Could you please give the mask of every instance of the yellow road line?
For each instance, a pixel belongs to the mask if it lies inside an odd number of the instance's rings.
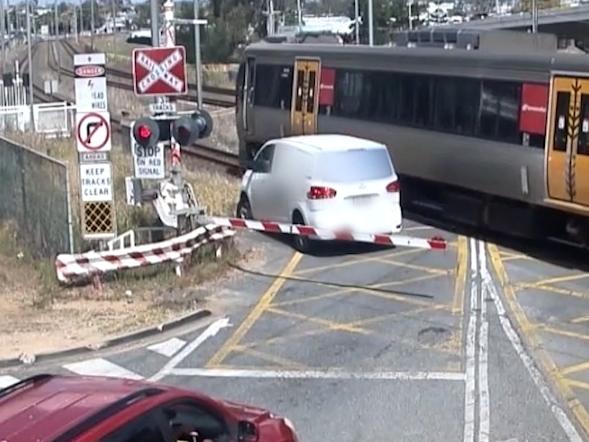
[[[562,282],[575,281],[575,280],[587,278],[589,275],[587,272],[582,274],[564,275],[563,276],[547,278],[542,280],[532,282],[532,286],[534,287],[553,284]]]
[[[540,344],[535,332],[534,327],[530,322],[524,312],[520,304],[517,302],[515,292],[510,282],[500,256],[497,246],[490,243],[488,249],[492,265],[498,277],[504,293],[507,304],[513,315],[520,329],[523,338],[534,351],[548,376],[552,379],[561,396],[564,398],[583,429],[586,435],[589,435],[589,413],[579,401],[576,396],[567,383],[560,370],[553,360]]]
[[[334,321],[318,318],[297,313],[291,312],[276,308],[270,307],[266,310],[279,315],[302,320],[320,325],[330,330],[344,331],[352,333],[362,334],[366,335],[371,334],[371,331],[366,330],[359,327],[350,326],[345,323],[339,323]]]
[[[589,368],[589,361],[583,361],[585,362],[575,364],[565,367],[561,369],[561,374],[563,375],[567,375],[581,371],[588,370]]]
[[[589,390],[589,383],[584,382],[576,380],[568,379],[565,380],[565,381],[569,386],[586,390]]]
[[[466,237],[460,236],[458,240],[458,249],[455,275],[455,285],[454,296],[452,306],[452,314],[456,315],[458,314],[462,315],[464,306],[464,295],[466,279],[467,260],[468,250]]]
[[[205,367],[209,368],[220,365],[225,358],[230,354],[232,350],[243,338],[270,305],[275,297],[286,282],[286,278],[292,274],[304,255],[296,252],[284,268],[280,274],[274,281],[236,331],[218,350],[207,363]]]
[[[563,330],[552,327],[546,326],[541,324],[536,327],[539,330],[545,331],[550,333],[577,339],[589,341],[589,335]]]
[[[239,352],[253,356],[259,359],[274,363],[279,366],[285,368],[297,368],[301,369],[308,368],[305,365],[285,358],[274,355],[270,355],[262,351],[241,345],[237,345],[233,347],[233,351]]]
[[[583,316],[577,317],[570,320],[571,323],[578,323],[585,322],[589,321],[589,315],[585,315]]]
[[[468,243],[466,237],[462,236],[458,236],[458,245],[456,266],[455,275],[455,285],[454,296],[452,306],[452,314],[460,317],[458,325],[458,331],[452,335],[452,346],[458,350],[461,357],[463,353],[463,346],[461,345],[463,340],[463,325],[465,289],[468,261]]]
[[[374,261],[390,265],[397,267],[406,268],[410,269],[438,275],[448,274],[453,270],[446,269],[442,269],[429,267],[406,263],[390,260],[378,258]]]
[[[241,343],[240,347],[252,348],[267,345],[275,344],[300,338],[310,336],[326,333],[333,330],[323,327],[317,329],[309,330],[302,332],[279,336],[274,337],[259,341],[253,341],[245,343]],[[427,307],[423,307],[403,312],[397,312],[387,315],[383,315],[379,317],[373,317],[348,323],[350,325],[363,325],[372,323],[401,316],[406,317],[413,317],[413,315],[431,310],[439,310],[441,306],[429,306]]]
[[[360,259],[356,258],[351,258],[340,263],[310,268],[297,271],[295,274],[299,276],[311,273],[315,273],[326,270],[330,270],[344,267],[356,264],[364,263],[386,258],[389,257],[395,257],[413,254],[421,252],[425,250],[416,248],[414,249],[407,249],[407,250],[391,252],[381,256],[372,256]]]
[[[369,291],[371,295],[380,294],[389,295],[389,299],[403,302],[412,303],[419,305],[431,305],[431,302],[414,302],[416,299],[391,292],[392,293],[385,293],[375,290],[373,290],[387,286],[391,286],[402,285],[422,281],[439,277],[440,275],[435,275],[427,274],[412,278],[390,282],[379,283],[377,284],[360,287],[352,287],[334,290],[318,295],[309,296],[293,300],[273,303],[272,305],[276,307],[281,307],[294,305],[333,297],[341,295],[347,295],[356,292],[365,292]]]
[[[517,291],[528,289],[541,290],[551,294],[555,294],[565,296],[573,297],[581,299],[589,300],[589,294],[582,292],[574,291],[548,285],[537,285],[530,283],[515,283],[514,286]]]

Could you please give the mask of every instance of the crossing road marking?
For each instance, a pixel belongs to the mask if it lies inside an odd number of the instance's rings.
[[[19,379],[9,375],[1,375],[0,378],[0,388],[5,388],[18,382],[19,382]]]
[[[116,377],[142,381],[143,377],[127,369],[102,358],[96,358],[75,363],[67,364],[62,367],[78,375],[91,376],[97,376]]]
[[[169,339],[169,340],[152,345],[148,347],[147,346],[148,350],[152,351],[167,357],[171,357],[181,349],[187,342],[176,337]]]

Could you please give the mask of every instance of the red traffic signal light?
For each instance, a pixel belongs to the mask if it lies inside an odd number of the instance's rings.
[[[159,124],[155,121],[149,118],[140,118],[134,122],[133,127],[133,136],[136,142],[140,145],[144,147],[153,146],[158,143],[160,136]]]

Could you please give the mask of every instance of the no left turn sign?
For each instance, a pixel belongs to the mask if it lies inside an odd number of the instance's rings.
[[[78,152],[106,152],[111,150],[111,134],[110,117],[109,112],[83,112],[76,114],[76,130],[77,148]]]

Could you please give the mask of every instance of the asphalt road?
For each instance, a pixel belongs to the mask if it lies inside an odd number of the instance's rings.
[[[303,441],[572,441],[585,440],[585,406],[589,384],[589,352],[583,330],[589,320],[589,304],[584,271],[538,257],[411,222],[404,233],[422,237],[441,235],[450,241],[446,251],[340,245],[322,247],[320,256],[301,256],[281,241],[258,234],[247,234],[246,239],[264,245],[264,261],[253,267],[239,271],[215,294],[216,316],[190,328],[150,340],[73,359],[3,371],[0,383],[41,371],[115,375],[148,379],[202,390],[210,394],[262,406],[292,419]]]

